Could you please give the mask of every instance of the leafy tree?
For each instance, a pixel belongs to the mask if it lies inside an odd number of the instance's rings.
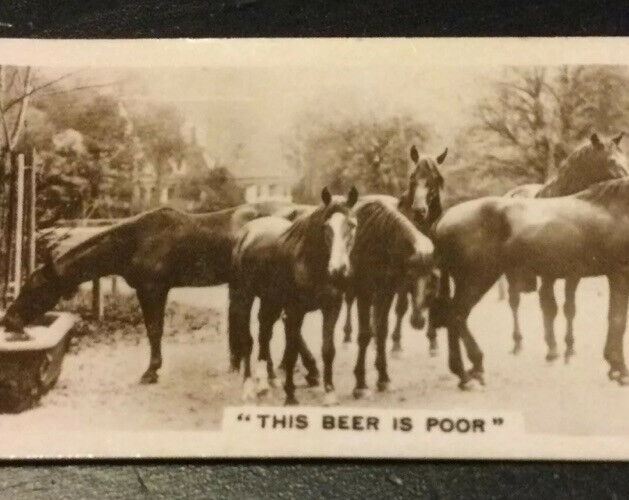
[[[428,139],[429,134],[426,126],[409,116],[395,116],[378,120],[359,119],[336,122],[309,117],[295,128],[294,134],[285,141],[285,155],[290,165],[301,175],[301,179],[295,190],[295,198],[304,201],[313,201],[317,199],[323,186],[327,185],[333,190],[344,191],[354,184],[363,192],[399,194],[405,184],[408,171],[408,146],[412,141],[421,148]]]
[[[626,110],[629,103],[629,76],[624,68],[611,66],[564,66],[556,68],[543,67],[511,68],[505,70],[503,77],[494,83],[491,95],[479,102],[474,112],[475,124],[464,132],[460,142],[465,151],[467,163],[481,173],[512,179],[517,182],[545,182],[576,144],[582,140],[594,130],[604,133],[612,133],[627,126]]]
[[[244,197],[243,189],[236,182],[233,176],[225,166],[217,166],[197,177],[189,177],[182,181],[180,193],[185,198],[200,200],[194,211],[205,212],[217,210],[241,204]]]

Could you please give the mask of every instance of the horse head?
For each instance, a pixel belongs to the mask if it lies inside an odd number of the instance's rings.
[[[424,226],[427,220],[431,218],[431,210],[433,203],[440,203],[440,195],[444,185],[444,180],[439,170],[438,166],[444,162],[448,152],[447,148],[438,156],[434,158],[427,156],[421,156],[414,144],[410,150],[410,157],[413,167],[409,180],[409,185],[407,193],[400,199],[399,208],[418,227]]]
[[[620,147],[624,133],[621,133],[609,140],[603,139],[596,133],[592,133],[590,138],[578,147],[564,159],[553,178],[545,184],[543,188],[537,193],[537,197],[563,196],[573,194],[587,188],[592,185],[604,181],[626,177],[629,173],[626,157]]]
[[[329,277],[335,280],[341,280],[347,278],[351,272],[350,259],[350,254],[353,248],[357,224],[357,219],[352,209],[358,200],[358,192],[355,186],[351,188],[346,198],[331,195],[327,187],[322,190],[321,196],[324,206],[323,234],[328,257],[327,270]]]
[[[595,156],[594,164],[600,168],[606,179],[615,178],[628,175],[629,171],[626,157],[620,146],[625,132],[621,132],[609,141],[602,141],[599,137],[597,133],[593,133],[590,138],[590,142]]]
[[[60,275],[51,254],[47,251],[43,266],[34,271],[28,278],[14,302],[10,305],[0,323],[10,332],[23,333],[25,325],[56,305],[60,297],[65,296],[68,292]]]

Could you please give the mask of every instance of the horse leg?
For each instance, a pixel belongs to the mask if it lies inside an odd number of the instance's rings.
[[[319,385],[319,371],[314,357],[304,340],[302,335],[300,335],[298,341],[298,355],[307,371],[306,377],[306,381],[309,387],[315,387]],[[286,350],[285,350],[279,366],[280,369],[285,370],[286,366]],[[284,314],[283,319],[284,326],[286,330],[286,317]]]
[[[140,379],[140,383],[145,384],[152,384],[158,381],[158,371],[162,366],[161,343],[163,333],[165,305],[169,289],[160,285],[147,286],[137,289],[137,296],[143,313],[148,339],[150,346],[150,357],[149,366]]]
[[[386,344],[388,333],[388,320],[390,308],[393,300],[394,292],[384,291],[379,291],[376,295],[374,303],[375,335],[376,333],[376,355],[375,366],[378,372],[378,380],[377,385],[378,391],[385,391],[388,389],[390,382],[387,369],[386,348]]]
[[[514,344],[512,354],[517,354],[521,351],[522,345],[522,336],[520,328],[519,319],[520,291],[517,278],[507,275],[508,293],[509,304],[511,309],[513,321],[513,340]]]
[[[501,301],[505,300],[505,295],[506,297],[505,291],[505,287],[504,282],[502,278],[499,278],[498,282],[497,280],[498,301]],[[510,286],[509,283],[508,286]]]
[[[298,346],[298,352],[302,362],[307,371],[306,377],[306,381],[309,387],[315,387],[319,385],[319,378],[320,376],[316,361],[312,353],[305,342],[303,335],[300,334]]]
[[[299,345],[299,341],[301,334],[301,329],[305,313],[304,311],[296,307],[291,307],[286,310],[285,327],[286,344],[285,349],[285,384],[284,386],[286,398],[285,405],[297,405],[298,402],[295,396],[294,369],[298,354]]]
[[[351,292],[346,292],[345,295],[346,310],[346,314],[345,323],[343,328],[344,334],[344,338],[343,342],[347,343],[351,342],[352,326],[352,319],[351,315],[352,307],[355,297]]]
[[[243,401],[251,401],[255,399],[255,387],[254,382],[251,376],[251,356],[253,345],[253,339],[250,330],[250,318],[254,297],[242,288],[231,284],[229,288],[228,326],[230,342],[232,367],[238,369],[242,361],[244,367],[242,397]]]
[[[610,292],[608,318],[608,333],[604,353],[604,357],[610,365],[609,378],[617,381],[622,385],[629,385],[629,375],[624,361],[623,344],[623,339],[627,318],[627,311],[629,291],[629,281],[625,275],[611,275],[608,277]]]
[[[322,307],[323,319],[323,325],[322,332],[323,336],[322,343],[322,356],[324,367],[324,391],[325,391],[323,403],[326,406],[334,405],[338,404],[333,381],[333,364],[335,356],[334,333],[341,307],[341,299],[332,298]]]
[[[429,342],[429,356],[433,357],[437,356],[438,352],[437,335],[437,329],[434,320],[430,311],[428,313],[428,321],[426,335]]]
[[[574,346],[573,324],[576,313],[576,303],[575,299],[576,295],[576,290],[580,279],[571,277],[565,279],[565,300],[563,309],[566,320],[566,333],[565,340],[566,346],[565,357],[565,361],[568,362],[571,356],[575,355]]]
[[[268,300],[261,300],[258,316],[259,324],[259,344],[258,363],[256,367],[256,391],[259,396],[267,393],[270,387],[270,381],[275,379],[275,375],[272,358],[270,352],[270,342],[272,337],[274,325],[281,313],[281,307]]]
[[[460,389],[466,389],[468,381],[473,378],[484,384],[483,354],[467,326],[467,321],[472,309],[495,282],[497,276],[480,276],[476,275],[470,280],[460,280],[456,283],[455,292],[451,305],[448,330],[449,354],[449,365],[452,372],[460,377]],[[459,339],[463,341],[469,359],[472,363],[472,370],[465,372],[461,356]]]
[[[554,286],[555,278],[542,277],[541,286],[539,292],[539,299],[543,315],[545,338],[548,348],[546,359],[548,361],[554,361],[558,356],[557,344],[554,333],[554,323],[558,309],[554,294]]]
[[[354,398],[358,399],[368,397],[370,394],[365,378],[365,359],[366,351],[372,337],[371,322],[371,306],[372,298],[370,294],[362,294],[357,296],[358,320],[358,353],[354,372],[356,380],[356,384],[353,393]]]
[[[394,329],[392,333],[392,356],[398,356],[402,350],[401,343],[401,329],[403,318],[408,308],[408,293],[404,290],[400,290],[397,295],[396,305],[395,309],[396,315],[396,321]]]

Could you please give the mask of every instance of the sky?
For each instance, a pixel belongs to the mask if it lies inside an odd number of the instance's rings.
[[[310,112],[334,119],[349,117],[385,117],[401,113],[409,114],[430,127],[434,138],[426,147],[436,152],[451,144],[462,127],[469,123],[471,106],[482,96],[497,69],[488,67],[414,66],[385,64],[369,66],[270,66],[175,68],[108,69],[88,68],[80,71],[81,78],[91,81],[125,81],[124,86],[115,89],[126,99],[155,101],[171,103],[179,109],[189,125],[195,128],[198,141],[207,148],[210,155],[219,158],[229,158],[237,144],[244,144],[245,148],[242,175],[264,175],[287,171],[281,145],[282,138],[288,135],[296,122]]]

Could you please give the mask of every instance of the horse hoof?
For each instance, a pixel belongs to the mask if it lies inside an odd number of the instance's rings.
[[[243,402],[250,402],[255,401],[257,394],[255,384],[252,378],[248,378],[243,382],[242,397]]]
[[[471,391],[475,389],[475,386],[478,381],[479,380],[470,376],[468,371],[468,373],[466,373],[462,376],[458,385],[458,388],[463,391]]]
[[[140,380],[140,384],[146,385],[147,384],[153,384],[157,383],[158,379],[158,374],[155,372],[145,372],[142,376]]]
[[[274,377],[268,379],[268,383],[270,388],[276,388],[277,386],[277,379]]]
[[[257,397],[263,397],[267,395],[269,393],[270,389],[270,385],[261,381],[258,381],[256,389],[256,393]]]
[[[356,399],[369,399],[372,397],[372,393],[370,389],[368,388],[355,388],[353,391],[353,397]]]
[[[468,372],[468,376],[470,380],[474,380],[478,381],[481,385],[485,385],[484,377],[484,373],[482,371],[478,370],[470,369]]]
[[[614,369],[610,369],[608,372],[608,376],[609,380],[613,381],[617,381],[620,379],[621,375],[621,374],[620,370]]]
[[[517,355],[521,352],[522,348],[521,345],[517,344],[512,348],[511,354],[516,355]]]
[[[390,382],[388,381],[379,381],[377,384],[377,389],[379,392],[383,392],[388,391],[390,386]]]
[[[551,351],[547,353],[546,358],[545,358],[547,362],[554,362],[557,358],[558,360],[559,354],[555,351]]]
[[[295,406],[299,404],[297,399],[293,396],[294,397],[287,397],[285,400],[285,406]]]
[[[331,390],[333,391],[325,392],[323,398],[323,403],[322,401],[323,406],[327,407],[339,405],[339,403],[335,390]]]
[[[403,351],[399,348],[395,349],[394,347],[391,351],[391,358],[394,359],[398,360],[403,358]]]
[[[429,357],[437,357],[438,353],[438,348],[436,347],[430,347],[429,350]]]
[[[629,384],[629,374],[624,374],[620,376],[619,375],[618,381],[617,379],[619,385],[622,386],[628,386]]]
[[[319,376],[318,373],[317,375],[308,375],[305,377],[307,385],[307,386],[311,388],[320,386]]]

